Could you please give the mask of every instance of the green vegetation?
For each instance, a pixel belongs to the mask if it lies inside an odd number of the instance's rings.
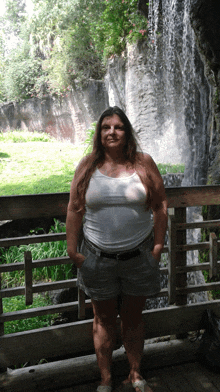
[[[95,124],[92,124],[92,128],[87,131],[87,148],[83,145],[75,146],[67,142],[60,142],[50,138],[47,134],[34,132],[34,133],[19,131],[0,133],[0,196],[13,195],[46,193],[65,192],[69,192],[76,165],[84,154],[91,150],[91,143],[94,132],[94,128]],[[161,174],[184,172],[184,165],[157,164]]]
[[[147,39],[147,19],[138,10],[138,0],[43,0],[33,0],[34,8],[32,16],[27,14],[24,0],[5,0],[6,12],[4,16],[0,18],[1,33],[0,38],[0,100],[22,100],[34,96],[42,97],[46,94],[56,94],[62,98],[77,82],[86,83],[89,78],[102,79],[106,68],[106,59],[112,56],[119,55],[125,51],[127,42],[133,42],[139,40]],[[7,44],[11,38],[11,45]]]
[[[183,164],[164,164],[158,163],[157,165],[161,175],[163,175],[171,173],[184,173],[185,167],[185,165]]]
[[[7,264],[19,262],[24,262],[24,251],[31,251],[33,260],[39,260],[49,258],[60,257],[67,256],[67,250],[66,241],[57,241],[55,242],[49,242],[17,246],[13,246],[8,249],[0,248],[0,256],[2,264]],[[44,280],[48,281],[52,280],[53,281],[70,279],[76,276],[76,271],[70,263],[66,265],[61,265],[38,268],[34,268],[32,276],[35,282]],[[2,287],[5,288],[20,286],[24,286],[24,271],[14,271],[12,272],[2,274]],[[54,224],[48,233],[61,233],[66,231],[65,224],[55,219]],[[30,234],[35,234],[38,232],[39,228],[37,228]]]
[[[52,139],[46,134],[34,132],[30,133],[19,131],[0,133],[0,196],[13,195],[47,193],[70,191],[70,184],[72,180],[76,166],[85,151],[85,147],[81,145],[77,147],[67,142],[59,142]]]
[[[0,130],[0,142],[2,142],[6,143],[7,142],[19,143],[36,142],[34,141],[43,142],[54,142],[57,140],[44,132],[35,132],[16,130],[11,130],[13,131],[1,132]]]
[[[2,264],[21,262],[23,262],[24,256],[24,251],[30,250],[32,253],[33,260],[67,256],[67,252],[66,241],[56,241],[58,242],[40,243],[38,244],[22,245],[18,247],[13,246],[8,249],[0,248],[0,258]],[[32,276],[35,283],[39,281],[55,281],[76,278],[76,271],[71,264],[63,265],[62,264],[56,266],[37,268],[33,270]],[[31,329],[39,328],[51,325],[52,321],[56,315],[44,315],[22,320],[17,320],[5,323],[5,334],[23,331]],[[26,306],[24,296],[20,296],[9,298],[3,298],[3,312],[10,312],[50,305],[51,301],[48,295],[43,296],[39,294],[34,296],[33,303],[31,306]],[[24,286],[24,271],[16,271],[8,273],[2,273],[2,288],[6,288]],[[50,228],[50,233],[57,233],[66,232],[65,224],[58,221],[59,220],[54,220],[54,225]],[[38,232],[39,228],[33,232],[30,234],[34,234]]]
[[[17,320],[11,321],[4,323],[4,333],[7,334],[18,332],[50,326],[53,319],[55,315],[46,315],[44,316],[39,316],[27,319],[21,320]],[[18,311],[26,309],[41,307],[46,306],[51,304],[51,300],[50,300],[49,296],[43,296],[39,294],[34,296],[33,303],[32,305],[28,306],[25,305],[25,296],[20,296],[9,298],[3,298],[3,309],[5,313],[8,312]]]

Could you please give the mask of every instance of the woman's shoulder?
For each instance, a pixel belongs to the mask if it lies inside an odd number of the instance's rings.
[[[153,164],[154,162],[153,158],[147,153],[143,152],[138,152],[137,155],[138,159],[142,161],[143,164]]]
[[[91,154],[87,154],[89,155],[84,156],[79,162],[77,165],[76,170],[76,172],[81,170],[86,167],[89,162],[90,162],[91,158]]]

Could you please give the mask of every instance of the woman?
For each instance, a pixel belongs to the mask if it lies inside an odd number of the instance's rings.
[[[94,314],[93,331],[94,344],[101,375],[101,384],[96,391],[101,392],[112,391],[111,364],[116,332],[116,318],[120,313],[123,343],[128,357],[130,367],[130,373],[127,380],[135,388],[136,392],[142,392],[151,391],[140,373],[140,365],[144,342],[144,326],[142,320],[142,312],[147,296],[154,295],[160,291],[159,263],[163,247],[167,223],[167,202],[162,179],[156,165],[150,156],[137,151],[137,145],[130,122],[122,110],[117,107],[110,107],[101,116],[97,124],[93,144],[93,150],[91,154],[83,158],[77,167],[71,187],[66,226],[68,254],[79,269],[78,284],[91,299]],[[85,222],[83,227],[84,237],[80,254],[77,250],[77,241],[83,217]],[[120,309],[118,309],[119,295],[121,299]],[[153,212],[153,223],[151,218]]]

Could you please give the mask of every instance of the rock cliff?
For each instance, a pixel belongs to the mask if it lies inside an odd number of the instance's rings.
[[[26,100],[21,103],[13,102],[5,104],[0,106],[0,130],[19,129],[27,129],[30,131],[43,131],[48,133],[58,139],[67,139],[74,143],[85,140],[85,132],[89,127],[92,122],[96,121],[101,112],[108,106],[108,96],[103,81],[89,80],[86,87],[82,88],[76,85],[65,97],[59,100],[48,96],[43,99],[34,98]]]
[[[220,2],[217,0],[192,0],[190,18],[192,26],[195,32],[196,40],[202,59],[205,65],[205,73],[212,88],[212,101],[211,108],[212,114],[209,129],[210,146],[209,151],[209,157],[208,184],[220,184],[220,144],[219,140],[220,128],[220,26],[219,22],[220,10]]]

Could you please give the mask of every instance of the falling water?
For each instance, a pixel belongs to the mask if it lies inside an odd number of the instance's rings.
[[[172,137],[176,137],[182,159],[186,166],[184,185],[203,185],[206,181],[208,154],[208,132],[210,108],[210,88],[204,73],[204,67],[197,49],[194,34],[190,22],[190,0],[154,0],[149,2],[149,38],[151,46],[151,52],[150,67],[154,80],[157,109],[160,114],[157,118],[157,123],[167,140],[167,146],[169,146],[169,141]],[[203,283],[204,279],[201,273],[188,274],[188,284]],[[207,300],[206,292],[188,296],[188,303]],[[200,211],[193,209],[187,209],[188,221],[195,220],[201,220]],[[200,231],[187,232],[187,242],[195,242],[199,241]],[[191,264],[198,260],[198,251],[188,253],[186,263]],[[146,307],[166,306],[166,300],[155,300],[155,304],[149,301]],[[163,277],[162,287],[166,286],[167,280]]]
[[[210,109],[210,88],[204,74],[204,66],[198,53],[195,41],[194,33],[191,27],[189,14],[191,0],[151,0],[149,3],[149,26],[150,58],[149,62],[154,86],[154,97],[157,109],[156,123],[162,137],[157,141],[160,146],[164,145],[163,150],[169,157],[169,148],[173,149],[174,156],[177,145],[178,152],[176,159],[186,164],[186,175],[185,184],[189,185],[198,184],[204,184],[206,180],[207,168],[207,162],[208,128]],[[161,150],[158,155],[161,157]]]

